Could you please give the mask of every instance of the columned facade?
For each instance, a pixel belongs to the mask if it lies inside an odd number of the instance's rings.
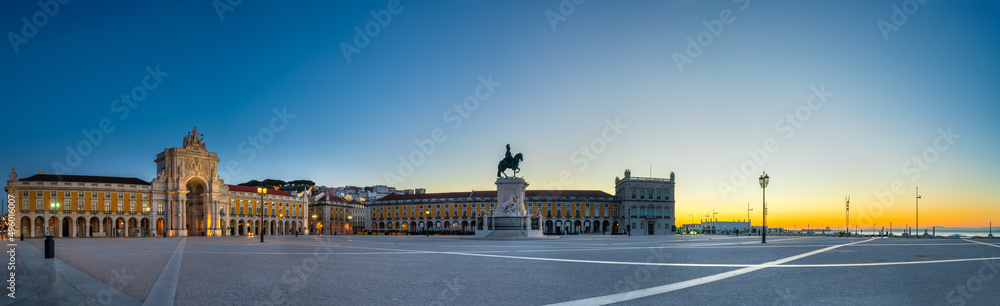
[[[667,235],[676,232],[674,213],[674,174],[667,178],[632,177],[630,171],[626,170],[624,178],[616,178],[616,195],[596,190],[525,190],[524,207],[529,215],[544,217],[543,232],[547,235],[580,234],[626,234],[630,230],[632,235]],[[493,213],[497,208],[497,193],[492,191],[403,194],[391,194],[369,204],[370,230],[378,231],[429,232],[471,232],[477,227],[476,216]]]
[[[15,199],[17,229],[27,237],[40,237],[47,234],[62,237],[221,236],[259,234],[261,230],[270,235],[291,233],[306,226],[307,198],[303,196],[297,197],[278,190],[268,190],[262,200],[255,187],[226,185],[218,174],[219,159],[216,153],[208,151],[196,128],[184,138],[183,147],[167,148],[155,158],[157,175],[150,183],[137,178],[73,175],[54,175],[41,173],[20,180],[13,169],[5,189]],[[265,219],[262,227],[260,218],[262,213]]]

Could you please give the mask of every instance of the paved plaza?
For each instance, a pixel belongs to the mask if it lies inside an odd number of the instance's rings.
[[[305,304],[371,305],[375,304],[516,305],[620,303],[642,305],[683,304],[778,304],[782,305],[851,304],[883,304],[887,305],[940,304],[996,305],[1000,299],[1000,240],[934,239],[885,239],[775,236],[762,246],[759,237],[699,236],[635,237],[583,235],[536,241],[482,241],[449,236],[332,236],[268,237],[262,245],[258,237],[109,239],[105,238],[57,238],[56,260],[42,259],[43,239],[18,240],[16,305],[63,304],[163,305],[234,304],[242,305]]]

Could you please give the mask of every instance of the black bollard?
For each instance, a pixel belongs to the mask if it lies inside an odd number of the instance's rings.
[[[45,244],[44,242],[45,248],[45,258],[54,258],[54,241],[53,236],[45,236]]]
[[[23,241],[24,239],[24,233],[22,232],[20,236],[20,241]]]

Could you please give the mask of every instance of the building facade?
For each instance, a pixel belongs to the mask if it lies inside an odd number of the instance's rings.
[[[633,177],[627,169],[624,178],[616,178],[616,196],[602,191],[584,190],[526,190],[524,202],[529,215],[545,217],[543,229],[545,234],[597,233],[615,234],[626,234],[629,229],[626,224],[633,228],[632,235],[659,235],[672,234],[676,231],[674,213],[674,176],[672,172],[670,179]],[[488,214],[497,208],[497,191],[472,191],[467,192],[394,194],[388,195],[370,204],[370,229],[380,231],[405,231],[409,232],[438,231],[473,231],[476,226],[476,216]]]
[[[352,234],[359,230],[364,230],[367,219],[366,206],[360,201],[349,200],[323,192],[313,197],[309,205],[310,229],[310,233],[322,235],[325,234]]]
[[[268,190],[266,194],[259,194],[257,188],[225,184],[218,174],[219,159],[215,153],[208,152],[201,136],[195,129],[184,138],[183,147],[167,148],[155,158],[157,176],[151,182],[129,177],[38,174],[22,179],[12,170],[5,191],[16,198],[18,229],[26,237],[39,237],[47,234],[62,237],[103,236],[129,237],[140,236],[221,236],[259,234],[287,234],[296,229],[307,229],[306,216],[308,202],[305,197],[296,197],[278,190]]]
[[[669,178],[632,177],[630,170],[625,170],[625,178],[616,178],[616,198],[621,200],[622,212],[628,214],[629,224],[632,235],[650,235],[664,233],[676,233],[674,206],[675,175],[672,171]]]

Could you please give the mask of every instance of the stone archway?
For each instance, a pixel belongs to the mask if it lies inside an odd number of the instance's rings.
[[[31,229],[32,229],[31,222],[32,222],[30,218],[28,217],[22,217],[20,223],[21,221],[21,230],[20,234],[26,237],[33,237]]]
[[[64,217],[62,221],[62,224],[60,232],[60,237],[72,237],[72,227],[74,223],[70,217]]]
[[[87,229],[87,222],[85,218],[83,217],[78,217],[77,219],[75,235],[77,237],[85,237],[89,236],[89,233]]]
[[[206,221],[206,209],[205,196],[206,184],[200,178],[192,178],[187,182],[186,187],[188,191],[186,201],[185,211],[187,236],[207,236]]]

